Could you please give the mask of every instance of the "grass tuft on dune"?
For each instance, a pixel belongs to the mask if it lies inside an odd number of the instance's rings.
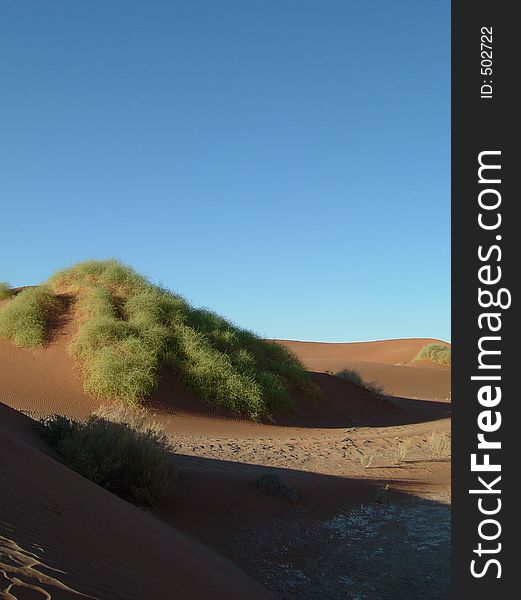
[[[451,366],[451,348],[443,344],[432,343],[427,345],[422,348],[414,360],[428,360],[436,364],[447,366]]]
[[[289,351],[278,344],[263,340],[253,333],[239,328],[213,312],[192,307],[182,297],[154,284],[131,268],[114,259],[99,261],[87,261],[55,273],[44,286],[22,291],[0,311],[0,336],[11,339],[20,345],[38,345],[43,343],[46,323],[49,318],[54,295],[66,294],[75,298],[75,311],[79,328],[69,348],[71,356],[81,364],[85,390],[100,398],[124,401],[135,406],[151,395],[158,386],[161,370],[166,368],[175,372],[178,378],[202,400],[209,404],[257,420],[293,410],[295,396],[312,399],[320,397],[320,391],[298,359]]]
[[[14,292],[8,283],[3,281],[0,281],[0,300],[2,300],[10,298],[14,293]]]
[[[25,347],[35,347],[43,345],[45,340],[47,325],[50,319],[58,311],[58,301],[49,286],[41,285],[36,287],[23,290],[6,303],[0,310],[0,338],[6,338],[12,341],[16,346]]]
[[[360,388],[364,389],[377,396],[382,396],[384,393],[382,388],[373,382],[368,382],[364,380],[356,369],[345,368],[337,373],[336,372],[336,376]]]

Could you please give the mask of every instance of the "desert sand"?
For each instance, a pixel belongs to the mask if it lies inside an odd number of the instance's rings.
[[[257,424],[209,409],[165,372],[159,390],[147,404],[169,433],[179,474],[157,515],[146,514],[67,469],[33,433],[31,418],[57,413],[83,419],[101,404],[83,391],[77,368],[66,351],[76,325],[67,318],[54,329],[45,347],[28,351],[0,340],[0,423],[0,471],[2,475],[0,553],[4,574],[0,584],[0,598],[34,598],[33,588],[40,587],[52,598],[94,597],[99,598],[269,598],[355,598],[388,600],[447,597],[449,584],[450,458],[434,451],[431,436],[450,434],[450,369],[412,362],[421,346],[434,340],[396,340],[350,344],[283,342],[303,360],[323,392],[323,399],[314,403],[299,402],[295,415]],[[378,398],[328,373],[353,365],[383,387],[389,398]],[[255,483],[264,474],[276,475],[297,493],[298,500],[269,495]],[[399,456],[399,449],[404,442],[408,450]]]
[[[387,394],[408,398],[445,401],[450,400],[450,368],[431,363],[424,360],[414,360],[418,353],[425,345],[433,343],[447,343],[433,338],[414,338],[365,342],[343,343],[330,343],[277,340],[296,354],[310,371],[336,373],[345,368],[355,368],[365,380],[373,382],[382,387]]]
[[[3,484],[0,499],[0,573],[0,597],[7,599],[44,597],[53,598],[83,597],[100,599],[187,598],[270,598],[269,594],[232,564],[148,514],[109,493],[63,466],[43,442],[34,435],[30,419],[4,405],[0,405],[0,469]]]

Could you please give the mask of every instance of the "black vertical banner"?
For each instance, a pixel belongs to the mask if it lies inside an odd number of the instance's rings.
[[[520,90],[518,60],[521,35],[514,11],[518,6],[510,1],[453,0],[452,9],[452,324],[453,480],[452,557],[453,599],[463,598],[500,600],[521,597],[521,586],[516,583],[519,570],[515,564],[517,519],[514,515],[521,505],[521,493],[514,490],[520,470],[517,462],[521,448],[521,424],[517,417],[517,406],[521,401],[521,344],[518,314],[521,243],[519,212],[521,193],[513,188],[518,179]]]

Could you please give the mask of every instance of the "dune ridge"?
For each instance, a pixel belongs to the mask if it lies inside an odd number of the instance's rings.
[[[450,400],[451,387],[450,380],[451,368],[424,360],[415,360],[418,354],[425,345],[436,343],[448,344],[432,338],[406,338],[403,339],[345,343],[305,342],[286,340],[275,340],[297,355],[304,365],[311,371],[336,373],[345,368],[355,368],[365,380],[374,382],[383,388],[386,393],[390,395],[416,399],[446,401]]]

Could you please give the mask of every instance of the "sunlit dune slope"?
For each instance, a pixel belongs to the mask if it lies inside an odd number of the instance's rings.
[[[413,338],[367,342],[345,343],[330,343],[277,340],[283,345],[296,354],[310,371],[336,373],[346,368],[355,368],[365,380],[377,383],[388,394],[402,397],[446,401],[450,398],[450,367],[444,367],[424,360],[418,361],[414,359],[424,346],[441,341],[428,338]]]

